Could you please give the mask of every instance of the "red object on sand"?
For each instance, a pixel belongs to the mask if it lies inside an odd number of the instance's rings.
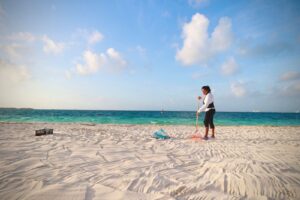
[[[202,139],[202,137],[199,131],[197,129],[194,133],[194,134],[191,135],[191,139],[195,141],[201,141]]]
[[[190,137],[193,138],[198,138],[202,139],[202,136],[199,134],[194,134]]]

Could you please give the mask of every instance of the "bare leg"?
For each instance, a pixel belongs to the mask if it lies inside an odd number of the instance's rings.
[[[205,136],[203,137],[207,138],[208,136],[209,128],[207,127],[205,127]]]
[[[215,128],[210,129],[212,130],[212,138],[216,137],[215,136]]]

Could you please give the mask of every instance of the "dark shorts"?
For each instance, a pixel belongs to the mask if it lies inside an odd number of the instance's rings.
[[[204,122],[205,127],[208,128],[208,127],[213,128],[215,127],[213,121],[214,116],[215,112],[215,109],[210,109],[212,110],[207,111],[205,115]]]

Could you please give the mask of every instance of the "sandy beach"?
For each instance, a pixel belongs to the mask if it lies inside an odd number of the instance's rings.
[[[76,199],[80,200],[103,199],[246,199],[300,199],[300,127],[289,127],[229,126],[217,127],[216,139],[207,141],[193,140],[189,138],[195,127],[189,126],[128,125],[116,125],[28,123],[0,123],[0,195],[1,199]],[[151,138],[151,134],[161,127],[174,138],[162,141]],[[34,136],[34,130],[45,127],[54,128],[54,134],[45,136]]]

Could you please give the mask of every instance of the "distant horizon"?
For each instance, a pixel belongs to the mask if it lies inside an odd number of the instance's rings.
[[[190,112],[197,112],[194,110],[167,110],[163,109],[159,110],[150,110],[126,109],[119,109],[121,110],[115,109],[79,109],[73,108],[75,109],[67,108],[63,109],[57,108],[31,108],[13,107],[0,107],[0,109],[11,109],[30,110],[67,110],[86,111],[120,111],[145,112],[149,111],[150,112]],[[217,112],[221,112],[236,113],[300,113],[300,111],[289,112],[285,112],[267,111],[231,111],[217,110]]]

